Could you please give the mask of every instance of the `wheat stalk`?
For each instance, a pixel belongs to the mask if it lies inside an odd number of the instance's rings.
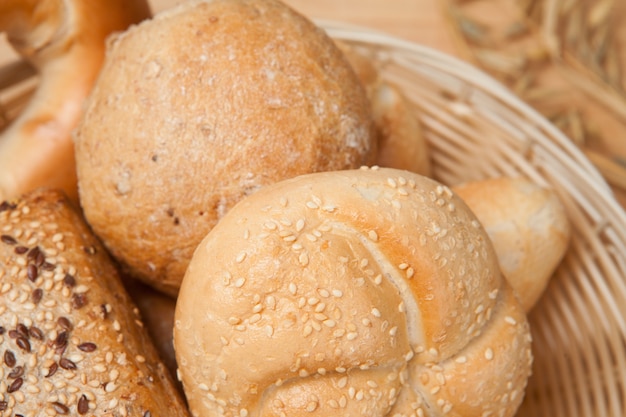
[[[466,43],[477,64],[507,85],[523,99],[534,106],[570,137],[592,160],[610,183],[626,190],[626,163],[618,158],[611,159],[591,150],[591,145],[600,143],[615,132],[604,126],[595,126],[588,106],[600,108],[622,127],[620,132],[626,132],[626,92],[624,88],[624,73],[620,58],[626,52],[620,48],[615,35],[615,26],[621,22],[615,17],[615,0],[517,0],[513,3],[502,0],[448,0],[447,9],[455,30]],[[484,12],[485,5],[490,6],[499,23],[505,9],[511,17],[504,28],[498,28],[495,20],[489,21]],[[479,3],[482,13],[472,13],[472,8]],[[555,82],[555,73],[562,79]]]

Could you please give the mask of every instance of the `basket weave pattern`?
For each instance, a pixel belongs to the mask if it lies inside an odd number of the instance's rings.
[[[317,21],[332,37],[343,40],[369,56],[377,63],[384,78],[400,87],[414,106],[430,146],[434,177],[450,186],[466,181],[506,175],[523,175],[540,184],[552,186],[561,197],[573,226],[573,237],[571,247],[544,295],[530,315],[535,361],[525,400],[517,415],[538,417],[611,416],[626,416],[626,215],[601,175],[573,143],[543,117],[489,76],[474,67],[439,52],[372,31],[327,21]]]

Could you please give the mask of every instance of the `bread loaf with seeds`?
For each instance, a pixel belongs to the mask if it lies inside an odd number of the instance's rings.
[[[464,416],[513,416],[523,397],[532,359],[528,324],[522,307],[499,270],[495,253],[487,234],[471,211],[450,189],[426,177],[400,170],[379,168],[341,171],[304,175],[269,186],[243,200],[228,212],[197,248],[186,273],[176,305],[174,340],[180,375],[192,414],[197,417],[218,416]]]
[[[138,312],[125,292],[116,270],[103,249],[77,212],[72,209],[65,196],[55,191],[37,190],[19,200],[0,204],[0,375],[0,412],[2,416],[78,415],[117,417],[126,416],[148,417],[165,416],[188,417],[188,412],[165,367],[159,360],[143,326]]]

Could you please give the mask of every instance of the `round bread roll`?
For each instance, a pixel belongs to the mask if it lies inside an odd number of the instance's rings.
[[[0,136],[0,201],[11,198],[43,185],[62,189],[77,203],[76,177],[71,132],[75,127],[82,113],[82,106],[85,98],[90,91],[104,58],[105,39],[111,32],[123,30],[131,24],[149,17],[150,13],[146,0],[1,0],[0,5],[0,32],[5,32],[10,43],[22,57],[36,68],[40,76],[38,89],[22,113]]]
[[[469,208],[445,186],[425,177],[404,171],[384,168],[337,171],[304,175],[269,186],[238,203],[198,246],[184,278],[176,306],[174,344],[184,390],[193,416],[408,416],[513,416],[523,397],[532,359],[528,324],[522,307],[500,272],[490,240]]]
[[[470,182],[456,186],[452,189],[463,199],[476,215],[486,230],[495,247],[501,271],[510,284],[516,291],[525,310],[530,311],[540,297],[567,250],[571,235],[571,227],[565,208],[554,191],[521,177],[504,177]]]
[[[0,204],[0,346],[2,361],[0,368],[0,416],[94,416],[185,417],[190,415],[166,368],[159,359],[143,325],[138,311],[126,293],[117,272],[103,248],[76,211],[72,209],[64,195],[57,191],[36,190],[19,200]]]
[[[126,31],[110,43],[107,58],[75,137],[81,205],[91,226],[129,273],[169,294],[176,294],[193,250],[202,238],[237,201],[268,184],[304,173],[352,168],[374,161],[376,144],[366,93],[341,52],[321,29],[283,4],[273,0],[188,1]]]

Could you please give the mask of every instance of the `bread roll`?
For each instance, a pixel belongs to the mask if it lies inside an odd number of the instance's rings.
[[[174,379],[176,375],[177,366],[174,351],[173,340],[173,330],[175,307],[176,302],[175,298],[166,295],[142,283],[124,276],[122,280],[131,298],[139,309],[144,324],[160,357]],[[178,389],[182,392],[182,388],[177,380],[175,380]]]
[[[380,168],[308,174],[269,186],[244,200],[230,210],[198,246],[183,281],[176,307],[174,343],[184,388],[193,416],[337,416],[512,416],[522,400],[532,358],[528,324],[521,306],[499,271],[491,242],[471,211],[448,188],[428,178],[400,170]]]
[[[396,86],[382,79],[379,71],[368,57],[360,53],[349,45],[343,42],[337,42],[366,89],[372,110],[372,114],[378,137],[378,156],[376,160],[376,165],[386,167],[408,170],[426,176],[431,176],[431,167],[429,151],[429,147],[416,114],[409,101]]]
[[[381,81],[375,85],[370,96],[372,107],[372,113],[378,130],[380,134],[378,157],[375,164],[383,167],[387,167],[411,171],[428,177],[432,174],[431,169],[429,149],[420,124],[408,99],[394,85]]]
[[[107,61],[87,105],[86,114],[76,134],[76,151],[81,205],[90,224],[113,254],[131,274],[170,294],[176,294],[194,248],[204,236],[237,201],[268,184],[303,173],[352,168],[374,161],[376,145],[366,94],[343,55],[322,30],[280,2],[273,0],[188,1],[128,30],[109,44]]]
[[[66,198],[57,192],[37,190],[20,200],[0,204],[0,351],[4,358],[0,371],[0,414],[4,416],[68,415],[111,416],[189,416],[165,367],[160,361],[143,327],[139,313],[124,290],[119,277],[103,248],[89,230],[81,217],[69,207]]]
[[[554,191],[521,177],[504,177],[465,183],[452,188],[471,208],[485,228],[494,245],[503,274],[517,293],[525,310],[530,311],[544,291],[550,279],[569,247],[571,228],[565,208]]]
[[[79,121],[85,97],[90,91],[104,58],[105,39],[111,32],[123,30],[131,24],[147,18],[151,13],[145,0],[1,0],[0,5],[0,32],[5,32],[9,41],[19,54],[36,68],[40,76],[37,90],[22,113],[0,136],[0,201],[10,198],[43,185],[61,188],[77,202],[76,177],[71,132]]]

